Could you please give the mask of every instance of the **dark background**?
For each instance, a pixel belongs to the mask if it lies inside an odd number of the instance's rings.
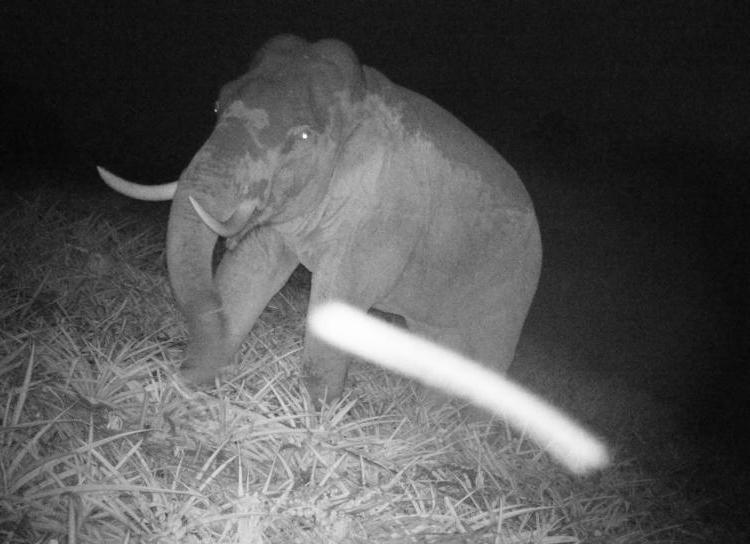
[[[16,153],[44,149],[43,155],[78,153],[83,161],[103,162],[119,172],[154,179],[176,176],[209,132],[213,122],[212,105],[220,85],[242,73],[260,44],[279,32],[297,33],[307,38],[337,37],[352,45],[363,63],[379,68],[393,80],[433,98],[499,147],[511,146],[518,137],[508,126],[532,128],[532,122],[549,113],[571,121],[581,130],[618,133],[623,139],[680,142],[698,147],[707,145],[723,155],[742,154],[747,141],[748,69],[750,54],[745,26],[750,10],[739,2],[652,1],[396,2],[194,2],[161,1],[48,3],[3,1],[0,73],[3,84],[3,145]]]
[[[634,431],[648,453],[660,434],[676,433],[698,450],[696,458],[717,458],[734,476],[740,469],[724,460],[748,455],[750,376],[748,369],[748,238],[744,217],[748,207],[748,177],[750,40],[746,39],[749,10],[745,3],[712,1],[495,1],[489,2],[176,2],[2,2],[0,43],[0,169],[5,194],[42,183],[63,184],[77,191],[103,191],[92,169],[97,163],[136,181],[170,181],[177,177],[212,129],[214,100],[221,85],[242,73],[260,44],[277,33],[295,33],[312,40],[334,36],[352,45],[363,64],[374,66],[398,83],[434,99],[489,141],[518,169],[537,205],[545,247],[544,273],[519,357],[518,374],[612,438],[623,434],[622,417],[638,422]],[[621,403],[645,395],[646,405]],[[545,387],[543,375],[554,377]]]

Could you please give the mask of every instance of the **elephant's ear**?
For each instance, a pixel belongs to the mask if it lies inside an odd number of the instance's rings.
[[[257,71],[266,73],[275,71],[279,68],[287,65],[290,59],[295,57],[310,46],[309,42],[297,36],[289,34],[282,34],[271,39],[256,53],[250,66],[249,72],[255,72]]]
[[[338,81],[330,81],[326,83],[331,86],[330,91],[341,90],[343,87],[349,89],[352,100],[359,100],[364,96],[365,88],[364,77],[361,65],[354,51],[346,44],[340,41],[332,39],[326,39],[315,43],[311,48],[314,54],[323,60],[332,64],[338,69],[338,77],[333,78]]]

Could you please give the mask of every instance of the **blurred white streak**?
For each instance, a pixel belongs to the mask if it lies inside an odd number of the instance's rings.
[[[316,308],[311,312],[308,323],[312,332],[331,345],[388,369],[416,379],[425,384],[463,398],[500,416],[513,426],[528,433],[535,441],[571,471],[580,474],[602,468],[608,464],[609,456],[605,445],[560,411],[506,378],[463,356],[383,322],[340,302],[330,302]]]

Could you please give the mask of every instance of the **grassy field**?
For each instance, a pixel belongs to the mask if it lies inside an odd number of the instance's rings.
[[[663,219],[642,203],[651,196],[628,184],[582,183],[577,186],[541,170],[522,172],[536,198],[545,237],[546,261],[543,280],[512,375],[596,430],[613,446],[613,466],[589,478],[575,478],[551,461],[539,447],[497,421],[493,426],[462,421],[459,403],[434,406],[420,386],[361,363],[353,366],[348,396],[322,412],[314,412],[299,393],[298,375],[309,278],[300,269],[270,304],[219,385],[188,396],[174,387],[167,371],[178,366],[186,335],[170,296],[163,255],[167,208],[130,202],[105,191],[76,195],[49,189],[60,182],[53,177],[45,189],[6,197],[0,247],[0,475],[0,539],[4,542],[77,542],[286,543],[297,542],[542,543],[739,542],[743,537],[725,521],[729,493],[714,473],[714,487],[696,488],[698,449],[680,434],[679,406],[653,384],[673,378],[669,368],[643,375],[645,360],[655,367],[680,358],[687,336],[696,335],[689,301],[694,281],[688,275],[679,286],[659,273],[686,251],[668,251],[670,231],[657,223]],[[653,313],[672,299],[678,311]],[[665,233],[662,242],[650,244],[654,232]],[[651,251],[634,260],[635,248]]]

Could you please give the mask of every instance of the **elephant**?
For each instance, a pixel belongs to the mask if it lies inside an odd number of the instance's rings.
[[[426,97],[394,84],[377,70],[360,64],[353,50],[342,41],[327,39],[311,43],[297,36],[283,35],[269,40],[256,54],[246,74],[222,87],[216,104],[216,127],[176,182],[153,186],[131,183],[99,167],[100,177],[118,192],[142,200],[172,200],[167,229],[167,268],[176,304],[187,323],[188,343],[180,375],[193,385],[209,382],[230,362],[267,304],[300,263],[312,272],[309,310],[333,298],[365,310],[372,308],[401,316],[409,330],[503,372],[509,367],[539,279],[542,249],[538,222],[530,196],[515,170],[488,144],[452,115]],[[307,329],[304,340],[302,380],[314,402],[330,402],[342,396],[350,360]],[[225,237],[227,249],[214,271],[210,262],[218,237]]]

